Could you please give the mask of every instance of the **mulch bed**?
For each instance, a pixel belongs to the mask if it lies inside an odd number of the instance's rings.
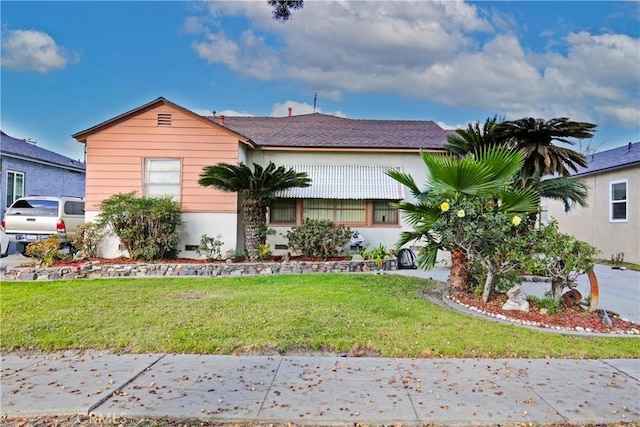
[[[454,296],[456,301],[474,307],[479,311],[491,314],[494,318],[497,315],[503,315],[509,320],[518,320],[524,322],[536,323],[543,326],[546,325],[553,327],[558,327],[566,329],[590,331],[605,333],[612,333],[618,331],[628,331],[640,329],[640,325],[627,321],[623,320],[618,317],[610,316],[612,322],[611,326],[605,326],[597,312],[589,312],[580,306],[566,308],[559,313],[553,314],[542,314],[537,306],[531,301],[529,313],[515,310],[503,310],[502,307],[507,300],[507,295],[498,295],[494,296],[486,303],[474,296],[462,294]]]

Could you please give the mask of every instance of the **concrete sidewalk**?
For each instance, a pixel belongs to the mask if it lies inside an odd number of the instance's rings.
[[[503,425],[507,423],[606,423],[640,421],[640,359],[591,360],[535,359],[402,359],[290,356],[231,356],[87,353],[83,355],[69,352],[45,356],[2,355],[2,414],[8,418],[42,414],[95,414],[102,417],[156,417],[199,418],[220,422],[288,422],[313,425],[352,425],[356,423],[419,425]]]

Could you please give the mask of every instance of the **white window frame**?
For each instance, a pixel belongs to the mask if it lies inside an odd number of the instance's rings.
[[[182,181],[182,158],[143,158],[143,192],[146,197],[170,197],[179,203],[181,199]],[[153,162],[176,162],[178,167],[177,170],[159,171],[149,170],[152,169]],[[169,188],[173,187],[175,191],[150,191],[154,187],[162,187]],[[161,176],[164,171],[166,176]]]
[[[623,180],[611,181],[609,184],[610,195],[609,200],[609,214],[610,222],[628,222],[629,214],[628,210],[629,206],[628,199],[629,195],[628,186],[628,180]],[[616,184],[625,184],[625,192],[624,199],[614,200],[613,196],[614,191],[613,189]],[[618,218],[614,219],[614,204],[625,204],[625,218]]]
[[[25,185],[25,173],[11,170],[7,170],[5,194],[5,203],[7,208],[16,200],[19,198],[24,197]],[[11,192],[12,196],[12,200],[10,202],[8,199],[9,193],[9,175],[13,173],[13,187]],[[22,179],[22,184],[19,193],[16,191],[16,177],[21,175]]]

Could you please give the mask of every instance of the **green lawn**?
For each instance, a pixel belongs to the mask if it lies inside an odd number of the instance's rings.
[[[118,279],[35,282],[3,282],[0,288],[1,306],[1,348],[3,352],[21,350],[106,349],[129,352],[161,352],[227,354],[254,349],[274,348],[281,352],[296,350],[323,350],[346,352],[355,345],[377,350],[385,357],[522,357],[613,358],[640,357],[639,338],[587,338],[545,333],[470,317],[433,304],[419,297],[421,289],[436,284],[427,280],[396,275],[324,274],[307,274],[226,278]]]

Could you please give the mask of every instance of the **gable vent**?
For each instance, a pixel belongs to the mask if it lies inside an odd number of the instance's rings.
[[[167,113],[159,113],[157,117],[157,126],[171,126],[171,121],[172,119],[171,114]]]

